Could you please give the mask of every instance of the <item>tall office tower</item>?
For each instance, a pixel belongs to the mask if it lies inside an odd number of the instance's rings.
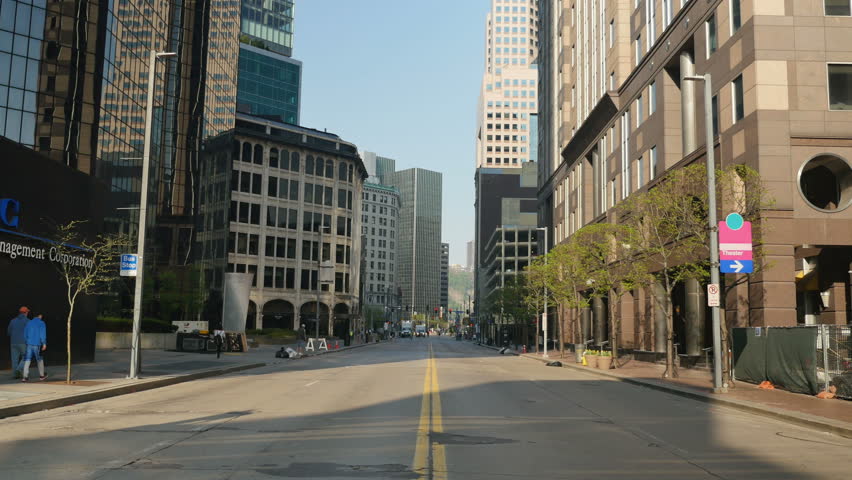
[[[491,11],[487,17],[485,45],[485,69],[482,81],[478,105],[476,139],[476,167],[519,167],[530,159],[530,115],[537,113],[537,91],[538,71],[535,63],[538,52],[537,38],[538,28],[538,0],[492,0]]]
[[[379,156],[373,152],[365,151],[360,153],[364,161],[365,165],[370,176],[370,182],[382,184],[381,179],[385,173],[396,171],[396,161],[390,158]]]
[[[294,0],[271,0],[264,2],[253,0],[243,0],[241,7],[241,12],[239,56],[239,75],[237,93],[237,110],[242,113],[263,117],[291,124],[299,124],[302,62],[291,58],[293,43]]]
[[[179,5],[161,1],[93,4],[84,9],[66,0],[56,2],[7,0],[0,9],[0,134],[83,172],[100,177],[110,186],[109,207],[132,207],[109,215],[107,227],[135,234],[139,199],[145,125],[146,98],[150,87],[154,95],[151,147],[148,219],[147,265],[185,265],[191,261],[194,241],[193,216],[197,206],[198,155],[206,138],[233,127],[239,8],[235,3],[194,0]],[[177,53],[157,60],[154,85],[147,85],[150,49]]]
[[[525,268],[529,263],[525,260],[531,252],[523,251],[508,243],[519,241],[515,238],[503,238],[503,230],[535,232],[537,225],[537,165],[533,162],[527,162],[520,169],[512,168],[479,168],[476,172],[476,202],[474,272],[474,292],[476,299],[476,311],[481,312],[487,298],[497,288],[502,287],[505,272],[513,275]],[[529,242],[530,238],[521,239],[517,237],[520,241]],[[502,249],[505,240],[508,246]],[[501,261],[505,257],[510,261]]]
[[[835,42],[804,44],[799,39],[818,39],[852,29],[850,2],[801,2],[722,0],[687,2],[661,0],[568,2],[543,0],[541,37],[542,57],[553,62],[540,88],[547,93],[549,112],[541,110],[541,154],[550,156],[541,162],[544,181],[539,191],[539,204],[556,243],[564,242],[583,226],[603,220],[622,221],[615,209],[627,198],[657,186],[659,179],[674,169],[707,161],[706,127],[709,122],[717,167],[745,165],[757,170],[774,198],[774,205],[761,211],[762,244],[771,273],[753,276],[729,294],[723,314],[731,326],[787,326],[812,323],[849,324],[848,295],[852,243],[844,232],[852,231],[852,167],[849,162],[852,125],[852,68],[847,64],[849,47],[837,51]],[[673,333],[686,354],[699,356],[712,338],[704,333],[710,317],[702,304],[705,287],[690,279],[674,291],[671,300],[684,317]],[[633,294],[617,309],[626,313],[620,334],[626,347],[659,352],[665,348],[665,327],[655,323],[654,301],[635,303],[637,298],[653,299],[655,288]],[[593,308],[595,325],[606,326],[605,310]],[[711,75],[710,98],[705,98],[704,74]],[[559,114],[557,98],[572,100]],[[797,25],[795,31],[776,25]],[[736,209],[729,204],[723,214]]]
[[[365,182],[362,195],[361,234],[364,252],[365,277],[363,287],[364,309],[366,320],[372,324],[378,317],[383,321],[396,320],[401,300],[399,295],[397,265],[398,226],[400,219],[400,192],[394,187]]]
[[[474,266],[474,259],[475,255],[474,251],[475,247],[475,243],[473,240],[466,243],[466,260],[465,269],[468,271],[472,271]]]
[[[402,305],[410,307],[413,312],[424,313],[440,305],[440,287],[442,196],[442,174],[419,168],[414,168],[395,172],[385,172],[382,177],[384,184],[396,187],[400,191],[401,199],[400,217],[398,227],[398,282],[402,290]]]
[[[449,243],[441,243],[441,250],[441,304],[445,317],[448,315],[449,295]]]

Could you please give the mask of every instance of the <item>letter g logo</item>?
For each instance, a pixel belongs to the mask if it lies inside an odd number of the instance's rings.
[[[17,200],[11,199],[0,199],[0,223],[11,228],[16,228],[19,223],[20,204]]]

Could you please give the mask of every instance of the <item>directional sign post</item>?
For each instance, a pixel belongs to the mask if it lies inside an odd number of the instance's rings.
[[[725,221],[719,222],[720,264],[721,273],[752,273],[754,269],[752,251],[752,226],[750,222],[745,221],[741,215],[736,213],[732,213],[727,216]]]

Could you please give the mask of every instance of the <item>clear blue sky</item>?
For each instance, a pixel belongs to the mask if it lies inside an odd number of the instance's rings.
[[[443,241],[450,243],[450,263],[465,264],[465,243],[473,238],[476,107],[483,70],[485,21],[490,0],[296,0],[293,57],[303,62],[301,124],[307,127],[328,130],[357,145],[359,149],[396,159],[398,169],[420,167],[443,173]]]

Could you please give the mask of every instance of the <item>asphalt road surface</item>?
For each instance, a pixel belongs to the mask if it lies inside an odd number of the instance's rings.
[[[551,368],[532,360],[508,356],[452,338],[407,339],[243,372],[0,421],[0,479],[306,479],[645,479],[742,478],[849,479],[852,475],[852,440],[778,422],[567,369]]]

